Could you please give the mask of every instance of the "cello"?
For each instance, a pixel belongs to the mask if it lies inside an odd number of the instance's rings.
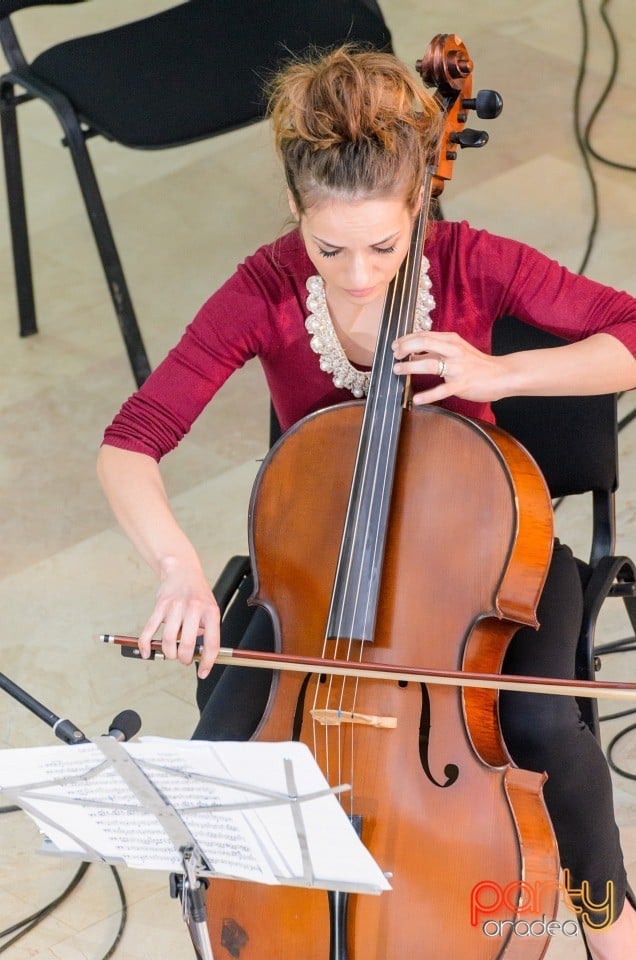
[[[457,144],[477,146],[478,135],[463,129],[471,99],[472,64],[464,45],[454,35],[434,37],[418,67],[426,84],[435,86],[446,116],[436,167],[427,171],[423,203],[406,260],[388,290],[366,404],[354,401],[313,414],[296,424],[271,450],[256,478],[249,513],[250,552],[255,581],[254,601],[268,609],[274,624],[278,652],[377,664],[399,661],[444,670],[498,671],[512,633],[521,625],[536,625],[536,608],[552,551],[551,500],[538,470],[523,449],[499,429],[434,408],[410,408],[405,380],[393,374],[392,342],[411,328],[430,196],[438,195],[449,176]],[[348,812],[373,856],[390,878],[392,890],[377,897],[211,880],[209,896],[209,931],[215,957],[266,960],[283,956],[314,960],[396,960],[403,957],[486,960],[502,957],[535,959],[544,954],[549,935],[515,936],[514,921],[552,915],[556,905],[559,867],[553,835],[541,794],[542,776],[513,767],[498,727],[496,692],[471,688],[465,691],[411,682],[369,682],[279,671],[275,676],[266,710],[254,740],[301,740],[309,745],[329,782],[351,781]],[[470,914],[475,890],[486,881],[492,890],[506,891],[497,937],[489,937]],[[527,901],[535,890],[545,891],[538,904]]]
[[[479,146],[475,136],[463,128],[471,100],[471,59],[456,36],[440,35],[433,40],[419,66],[426,85],[435,85],[447,119],[436,165],[427,171],[423,208],[416,223],[409,253],[388,291],[366,404],[354,401],[313,414],[291,428],[267,456],[255,483],[250,508],[250,551],[255,580],[254,601],[267,609],[274,623],[277,651],[303,657],[378,665],[403,662],[440,671],[498,672],[510,637],[520,625],[536,625],[536,608],[550,560],[552,536],[550,497],[539,473],[523,449],[499,429],[434,408],[412,408],[407,383],[393,373],[392,341],[411,329],[429,201],[449,177],[456,145]],[[292,956],[309,960],[395,960],[405,957],[535,960],[544,954],[549,935],[515,936],[515,922],[553,915],[558,891],[558,857],[541,793],[543,776],[515,768],[508,755],[498,726],[496,693],[479,687],[464,690],[410,681],[333,678],[325,672],[301,674],[281,671],[275,674],[268,705],[254,738],[264,741],[298,739],[308,743],[330,783],[352,782],[348,812],[370,852],[391,879],[392,890],[377,897],[255,885],[212,878],[209,896],[209,929],[215,957],[263,960]],[[485,883],[503,893],[499,935],[489,937],[471,913],[475,890]]]

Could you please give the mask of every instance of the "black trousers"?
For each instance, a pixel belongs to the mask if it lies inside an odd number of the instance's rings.
[[[501,728],[512,758],[519,767],[549,774],[543,793],[557,839],[562,867],[567,869],[572,891],[585,890],[584,898],[573,897],[588,913],[593,923],[600,925],[608,920],[607,908],[594,912],[589,905],[606,903],[608,888],[613,892],[614,918],[620,914],[625,897],[626,879],[618,831],[615,821],[610,773],[599,743],[583,721],[575,698],[503,691],[500,695]],[[575,653],[581,626],[583,605],[582,588],[577,565],[568,547],[557,543],[538,610],[540,629],[522,628],[513,637],[505,658],[503,673],[574,678]],[[215,740],[245,740],[251,736],[265,708],[271,680],[269,671],[216,667],[205,681],[199,683],[197,699],[202,714],[193,738]],[[260,608],[249,611],[244,602],[252,587],[248,580],[224,621],[222,643],[233,646],[232,639],[241,638],[239,645],[248,649],[273,650],[273,635],[268,615]]]

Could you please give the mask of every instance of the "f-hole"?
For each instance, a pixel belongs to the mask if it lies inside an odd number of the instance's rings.
[[[312,678],[313,674],[307,674],[302,683],[294,715],[291,737],[292,741],[299,741],[300,739],[303,718],[303,714],[306,695],[309,682]]]
[[[426,776],[432,784],[441,788],[449,787],[457,781],[459,774],[459,767],[455,764],[445,764],[444,773],[447,782],[440,782],[434,777],[430,768],[429,750],[430,746],[431,724],[431,715],[430,700],[426,684],[421,684],[422,700],[422,707],[419,732],[419,750],[421,763]]]

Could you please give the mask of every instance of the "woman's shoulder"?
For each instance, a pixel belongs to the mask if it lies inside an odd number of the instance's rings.
[[[307,298],[306,280],[311,273],[311,266],[301,237],[296,229],[262,246],[243,259],[228,278],[201,306],[188,330],[194,336],[207,343],[215,339],[224,342],[228,348],[239,341],[248,345],[251,355],[261,355],[274,349],[279,334],[301,314],[299,308]]]
[[[483,271],[489,275],[508,278],[518,270],[521,264],[531,267],[552,265],[557,266],[556,262],[522,241],[497,234],[483,228],[474,226],[465,220],[457,221],[444,220],[431,223],[426,239],[425,250],[434,271],[439,270],[442,275],[451,263],[455,271],[465,272],[473,277]]]
[[[473,246],[477,244],[494,247],[501,244],[522,245],[518,242],[492,233],[486,229],[475,227],[465,220],[440,220],[429,223],[426,246],[447,248],[451,247],[460,248]]]

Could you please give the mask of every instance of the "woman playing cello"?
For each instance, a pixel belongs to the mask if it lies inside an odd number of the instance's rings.
[[[256,355],[264,368],[276,413],[284,430],[311,412],[365,395],[385,292],[407,252],[413,220],[419,208],[425,166],[440,132],[439,107],[392,55],[344,48],[283,70],[272,85],[271,113],[277,144],[283,162],[294,229],[246,259],[233,276],[205,303],[175,348],[114,419],[105,436],[99,459],[100,479],[119,522],[160,579],[156,603],[140,638],[141,655],[147,655],[151,638],[163,623],[163,654],[191,663],[196,636],[204,634],[199,679],[210,675],[219,643],[219,612],[196,553],[171,512],[156,463],[177,444],[231,372]],[[525,245],[470,228],[466,223],[431,222],[428,228],[414,331],[394,342],[395,374],[411,374],[414,404],[438,404],[460,414],[493,422],[490,403],[506,396],[606,394],[636,387],[636,299],[571,273]],[[585,931],[595,960],[631,960],[636,950],[636,914],[626,898],[626,877],[614,814],[609,772],[597,741],[580,719],[575,699],[504,692],[500,698],[501,722],[507,746],[518,767],[548,773],[545,798],[572,890],[589,889],[589,903],[603,904],[609,882],[615,907],[604,928]],[[538,610],[539,632],[524,627],[514,636],[506,655],[503,672],[571,678],[582,613],[582,588],[571,551],[557,543]],[[266,703],[268,679],[262,673],[245,684],[244,671],[226,671],[206,703],[195,737],[211,739],[249,738]],[[489,353],[494,319],[509,313],[571,341],[564,347],[499,356]],[[249,647],[270,643],[265,615],[259,610],[252,623]]]

